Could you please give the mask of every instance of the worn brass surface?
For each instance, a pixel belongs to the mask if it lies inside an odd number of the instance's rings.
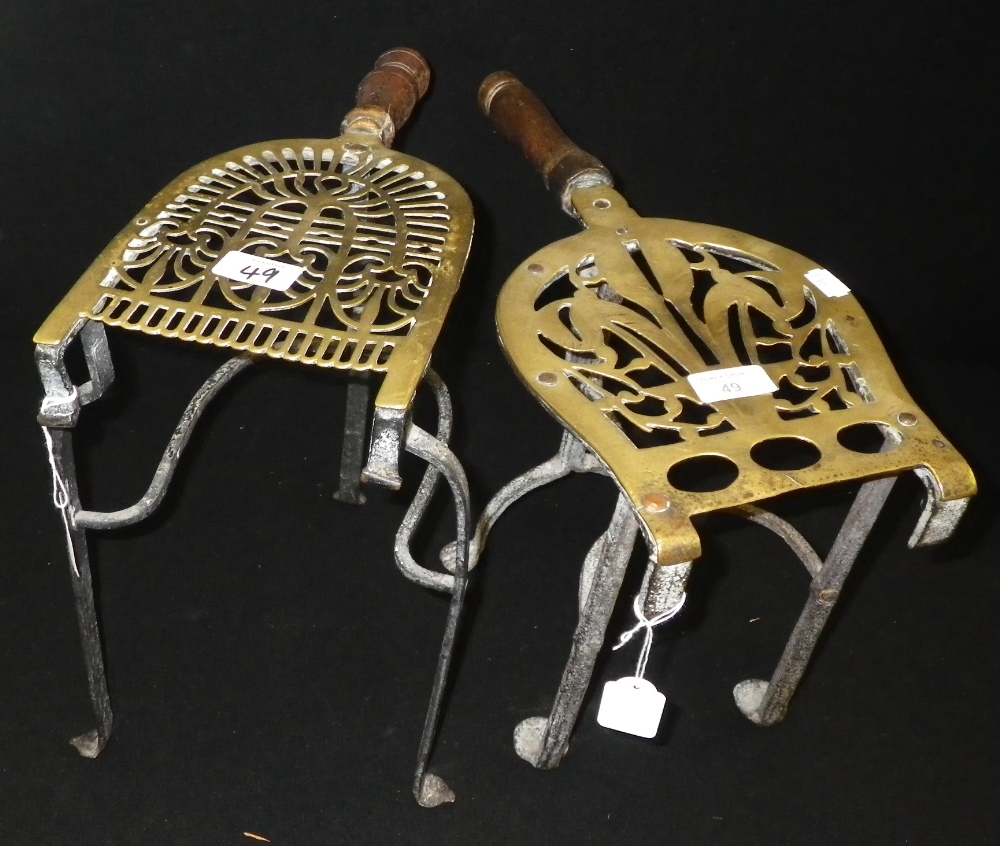
[[[762,500],[795,489],[919,470],[939,489],[941,501],[959,501],[976,493],[972,470],[905,391],[855,296],[827,297],[804,276],[818,265],[804,256],[750,235],[710,225],[639,217],[615,190],[600,186],[574,190],[570,199],[587,230],[546,247],[526,259],[509,278],[498,300],[497,321],[501,343],[524,383],[555,416],[589,446],[612,473],[642,519],[661,565],[697,559],[701,546],[690,516]],[[779,388],[774,394],[702,403],[688,383],[687,374],[759,363]],[[675,485],[686,461],[696,480],[708,473],[712,461],[736,477],[720,490],[700,492]],[[894,444],[890,452],[870,454],[849,437],[857,424],[874,424]],[[768,469],[767,449],[806,456],[801,469]]]
[[[357,133],[335,139],[283,140],[248,146],[215,157],[187,171],[159,192],[97,258],[36,333],[35,344],[59,345],[83,317],[114,326],[325,367],[386,373],[376,404],[385,408],[408,409],[459,283],[472,236],[472,208],[465,191],[445,173],[421,161],[384,147],[374,134]],[[219,277],[211,271],[218,259],[235,249],[303,267],[301,277],[285,292]]]

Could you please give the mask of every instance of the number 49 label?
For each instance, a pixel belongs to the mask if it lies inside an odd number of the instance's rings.
[[[213,272],[233,281],[253,284],[284,292],[298,279],[302,271],[302,267],[238,251],[229,251],[213,266]]]
[[[774,393],[778,388],[761,365],[749,365],[690,374],[687,379],[701,402],[707,403]]]

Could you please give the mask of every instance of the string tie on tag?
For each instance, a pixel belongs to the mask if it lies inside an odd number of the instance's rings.
[[[642,610],[642,593],[634,599],[633,609],[638,622],[633,628],[623,633],[613,650],[618,650],[629,642],[635,634],[644,629],[644,640],[639,657],[635,677],[643,679],[651,648],[653,637],[653,627],[670,619],[677,615],[682,608],[686,599],[686,593],[682,594],[680,599],[674,606],[650,619],[646,618]]]
[[[53,440],[48,427],[43,426],[42,429],[46,443],[53,484],[52,497],[54,505],[60,512],[64,525],[67,546],[73,571],[76,576],[80,577],[70,526],[70,497],[68,488],[58,469],[55,458]]]
[[[43,397],[40,408],[41,415],[44,415],[48,413],[55,407],[61,408],[68,404],[74,404],[78,401],[79,395],[77,387],[73,386],[68,394],[56,396],[48,395]]]

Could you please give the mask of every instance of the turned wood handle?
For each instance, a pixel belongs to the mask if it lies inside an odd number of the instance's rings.
[[[581,149],[567,137],[540,99],[511,73],[501,71],[489,75],[480,86],[478,99],[482,110],[508,139],[518,146],[529,161],[541,175],[547,187],[559,196],[565,208],[569,209],[568,194],[574,189],[583,185],[613,184],[610,173],[598,159]]]
[[[395,48],[384,53],[378,58],[373,69],[363,79],[357,91],[357,106],[345,117],[342,127],[342,132],[377,132],[387,146],[391,145],[394,136],[409,118],[416,104],[427,92],[430,79],[430,69],[422,54],[410,48]]]

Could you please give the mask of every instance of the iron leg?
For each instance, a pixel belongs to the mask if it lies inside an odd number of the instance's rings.
[[[470,570],[476,566],[490,531],[502,514],[520,498],[541,487],[575,472],[590,472],[605,473],[604,469],[578,438],[568,431],[564,431],[558,452],[555,456],[512,480],[493,496],[481,516],[472,539],[470,553]],[[450,543],[442,549],[441,558],[444,567],[450,571],[452,567],[453,550]]]
[[[593,671],[636,539],[638,524],[627,498],[620,495],[610,525],[588,556],[596,558],[574,636],[569,659],[563,674],[550,717],[529,717],[517,726],[514,736],[516,753],[537,768],[548,769],[558,766],[567,749],[569,739],[589,684]]]
[[[52,453],[55,470],[65,486],[68,502],[65,514],[71,566],[72,585],[82,644],[90,697],[97,721],[97,728],[75,738],[71,742],[83,757],[96,758],[103,749],[111,733],[113,718],[105,674],[100,634],[96,614],[85,530],[75,524],[75,514],[81,509],[75,470],[72,442],[72,430],[63,428],[45,428],[52,441]]]
[[[416,583],[428,588],[451,593],[454,585],[454,557],[458,542],[452,541],[444,546],[449,551],[447,573],[437,572],[424,567],[415,560],[410,551],[410,541],[425,513],[435,492],[441,474],[436,465],[429,462],[422,480],[397,532],[394,550],[397,565],[405,577]],[[444,382],[433,369],[429,367],[424,380],[433,390],[438,409],[436,440],[446,446],[450,437],[453,424],[453,410],[449,392]],[[474,566],[475,560],[466,555],[467,571]],[[443,552],[440,557],[444,560],[445,556]]]
[[[339,501],[354,504],[364,504],[366,500],[360,489],[361,472],[363,464],[370,394],[370,383],[366,377],[351,377],[348,382],[346,402],[344,438],[343,443],[340,470],[340,487],[333,497]]]
[[[451,488],[455,503],[456,519],[456,536],[453,581],[448,615],[429,705],[420,742],[413,786],[413,792],[419,804],[425,807],[434,807],[442,803],[454,801],[455,795],[440,777],[427,772],[427,765],[440,718],[441,708],[467,584],[469,541],[471,518],[470,500],[467,480],[461,465],[447,445],[415,425],[411,425],[406,440],[407,450],[428,462],[442,474]]]
[[[760,725],[771,725],[783,719],[793,695],[805,671],[814,649],[854,562],[896,481],[896,477],[867,481],[861,488],[823,566],[814,577],[810,586],[810,597],[795,626],[770,682],[754,679],[743,681],[734,687],[734,697],[739,708],[749,719]]]

